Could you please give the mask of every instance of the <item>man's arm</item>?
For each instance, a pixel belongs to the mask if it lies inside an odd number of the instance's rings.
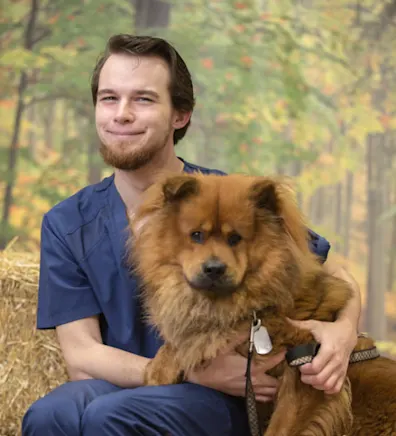
[[[97,316],[82,319],[58,326],[56,330],[61,349],[64,357],[71,381],[86,379],[100,379],[105,380],[117,386],[128,388],[140,386],[143,384],[143,376],[145,368],[150,359],[145,358],[125,351],[108,346],[103,344],[100,331],[99,321]]]
[[[361,306],[361,301],[359,287],[357,283],[351,275],[343,268],[329,258],[323,265],[324,269],[330,274],[347,282],[352,290],[352,297],[344,308],[335,322],[321,322],[313,320],[303,321],[291,321],[295,326],[310,330],[315,338],[321,345],[320,351],[311,363],[301,366],[300,370],[302,374],[301,380],[305,383],[309,384],[320,390],[324,390],[328,394],[333,394],[340,391],[346,376],[350,355],[356,345]]]
[[[337,321],[344,322],[349,322],[354,329],[358,332],[358,329],[361,311],[361,296],[359,286],[358,284],[351,274],[349,273],[342,267],[331,259],[328,259],[323,265],[324,269],[330,274],[347,282],[352,290],[352,297],[340,314]]]

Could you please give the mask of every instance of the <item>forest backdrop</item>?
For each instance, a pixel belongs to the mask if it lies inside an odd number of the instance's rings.
[[[353,274],[361,286],[365,308],[361,327],[382,340],[396,341],[396,49],[396,0],[242,0],[181,0],[175,1],[139,0],[10,0],[4,2],[0,16],[0,219],[0,250],[12,243],[22,251],[39,251],[41,216],[53,205],[90,183],[95,183],[111,171],[102,165],[94,127],[90,83],[92,69],[108,38],[115,33],[149,34],[164,37],[176,46],[193,74],[197,103],[189,133],[177,149],[179,155],[196,163],[225,170],[257,174],[286,174],[294,178],[300,204],[315,230],[331,241],[335,258]]]

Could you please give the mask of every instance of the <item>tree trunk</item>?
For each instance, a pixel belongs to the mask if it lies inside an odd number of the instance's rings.
[[[57,104],[57,100],[53,100],[49,102],[48,101],[46,109],[44,112],[44,136],[45,146],[46,150],[52,150],[54,147],[54,130],[56,111]]]
[[[295,160],[291,163],[290,168],[290,176],[294,178],[299,176],[301,174],[302,168],[302,162],[299,160]],[[299,190],[296,195],[297,201],[299,208],[303,208],[303,199],[302,192]]]
[[[334,214],[334,230],[336,234],[336,239],[334,244],[334,248],[337,253],[341,251],[339,239],[341,237],[342,229],[342,183],[338,182],[334,188],[334,209],[335,207]]]
[[[383,209],[382,187],[383,183],[384,174],[383,134],[368,135],[367,144],[366,162],[367,168],[367,198],[368,228],[367,241],[368,247],[367,282],[366,328],[376,340],[384,340],[386,336],[385,298],[384,285],[384,250],[383,226],[378,225],[378,218],[381,214]]]
[[[391,245],[389,251],[388,261],[387,284],[387,290],[392,291],[394,286],[395,279],[396,279],[395,275],[396,261],[396,213],[392,219],[392,231],[390,241],[391,239]]]
[[[352,172],[348,170],[347,172],[346,179],[345,193],[344,214],[343,237],[343,254],[345,258],[349,258],[350,246],[350,242],[351,234],[350,236],[351,220],[352,212],[353,190],[354,176]]]
[[[34,163],[36,161],[37,153],[37,136],[35,131],[37,122],[36,109],[35,105],[32,105],[29,109],[27,114],[29,123],[30,125],[28,135],[28,139],[27,137],[30,157]]]
[[[8,166],[4,195],[2,219],[0,233],[0,250],[5,248],[10,237],[9,230],[9,226],[10,210],[13,203],[13,189],[15,184],[17,160],[22,117],[24,109],[24,104],[23,99],[28,83],[28,77],[26,72],[22,70],[19,82],[17,97],[17,104],[14,121],[13,132],[9,149]],[[34,43],[33,38],[38,12],[39,0],[31,0],[31,8],[24,36],[24,48],[31,51]]]
[[[62,137],[62,150],[61,152],[63,157],[67,152],[67,147],[69,135],[69,117],[68,119],[69,114],[68,107],[66,101],[63,101],[62,108],[62,128],[63,132]]]
[[[169,23],[169,19],[171,6],[170,3],[165,2],[160,0],[134,0],[135,10],[135,28],[137,32],[141,31],[147,28],[156,27],[167,27]]]
[[[98,154],[97,140],[93,138],[93,134],[85,136],[89,138],[88,155],[88,183],[93,184],[97,183],[101,180],[102,174],[103,165],[101,157]]]

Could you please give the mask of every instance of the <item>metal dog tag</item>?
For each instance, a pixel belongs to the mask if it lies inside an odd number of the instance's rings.
[[[260,326],[254,333],[254,335],[253,340],[255,349],[258,354],[263,355],[268,354],[272,349],[272,343],[269,335],[267,330],[264,326]]]

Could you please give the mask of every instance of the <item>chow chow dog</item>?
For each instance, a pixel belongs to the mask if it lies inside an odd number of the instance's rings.
[[[310,251],[307,225],[295,202],[292,190],[282,179],[239,175],[167,175],[147,190],[143,201],[131,222],[132,233],[130,261],[142,280],[142,297],[150,322],[157,327],[164,340],[164,344],[146,368],[145,383],[151,385],[181,383],[190,371],[206,364],[243,332],[251,332],[253,319],[267,329],[272,345],[268,354],[258,354],[256,347],[252,358],[259,364],[273,354],[302,345],[315,343],[311,333],[291,325],[286,319],[334,321],[351,296],[350,288],[345,282],[324,272],[319,259]],[[266,436],[287,436],[396,435],[396,362],[380,356],[374,359],[350,364],[347,378],[340,393],[329,395],[301,382],[299,370],[285,360],[268,373],[281,381],[278,393],[270,411],[268,404],[257,403],[258,416]],[[375,345],[369,337],[363,337],[358,340],[357,350],[369,350]],[[248,341],[236,350],[247,357],[250,345]]]

